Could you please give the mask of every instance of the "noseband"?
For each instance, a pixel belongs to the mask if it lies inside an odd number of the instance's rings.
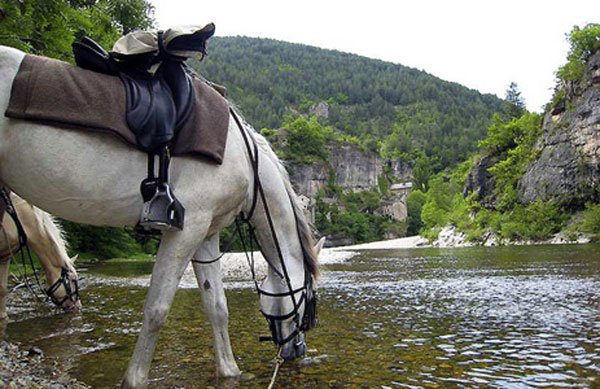
[[[260,309],[263,316],[267,319],[272,337],[261,337],[260,340],[265,341],[273,341],[276,345],[280,346],[290,341],[302,333],[307,331],[313,327],[310,312],[314,311],[314,307],[316,303],[312,286],[311,276],[305,272],[305,279],[303,287],[293,290],[291,288],[288,292],[276,293],[269,292],[256,286],[257,292],[261,295],[279,298],[291,297],[294,307],[289,313],[281,315],[275,315],[269,314]],[[276,323],[286,320],[292,318],[296,327],[287,337],[283,338],[277,329]],[[299,313],[301,305],[305,304],[304,314],[300,322]],[[295,294],[302,292],[300,299],[296,301]],[[310,293],[313,297],[308,297]]]
[[[71,281],[69,277],[69,269],[65,267],[61,267],[61,276],[46,290],[46,294],[56,306],[63,308],[63,304],[67,301],[75,302],[79,300],[79,288],[77,279],[73,280],[74,288],[71,287]],[[62,285],[65,289],[66,295],[61,299],[56,298],[54,294],[58,289]]]

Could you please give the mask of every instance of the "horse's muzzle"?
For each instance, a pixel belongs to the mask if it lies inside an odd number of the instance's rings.
[[[77,300],[72,302],[63,304],[62,307],[65,312],[70,313],[78,313],[81,311],[82,305],[80,300]]]
[[[281,351],[280,356],[285,360],[290,361],[299,358],[304,357],[306,354],[307,347],[305,342],[303,333],[299,333],[299,334],[287,343],[283,345]]]

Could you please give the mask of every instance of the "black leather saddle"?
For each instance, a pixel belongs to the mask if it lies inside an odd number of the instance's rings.
[[[162,31],[157,33],[158,51],[132,55],[110,54],[89,37],[85,37],[72,45],[76,64],[82,68],[120,77],[126,92],[126,119],[129,127],[135,134],[138,147],[148,154],[148,177],[141,182],[141,191],[144,202],[140,222],[141,226],[150,229],[168,230],[172,229],[179,230],[183,229],[184,209],[180,202],[176,199],[169,185],[168,172],[170,158],[169,146],[194,109],[195,97],[192,79],[183,57],[171,54],[174,50],[205,53],[207,39],[214,34],[214,29],[198,34],[182,35],[170,40],[166,48],[164,44]],[[158,175],[155,175],[155,157],[159,158]]]
[[[126,92],[126,117],[128,125],[135,134],[138,146],[142,151],[153,152],[159,147],[169,143],[173,140],[177,132],[182,126],[190,115],[194,106],[194,90],[191,78],[184,62],[185,58],[175,57],[167,53],[162,46],[162,34],[158,32],[159,54],[147,53],[140,55],[118,56],[111,55],[88,36],[72,45],[76,63],[80,67],[95,71],[120,77]],[[150,73],[149,69],[156,63],[161,63],[155,74]]]

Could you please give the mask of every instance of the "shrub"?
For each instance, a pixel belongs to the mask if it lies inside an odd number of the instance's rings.
[[[598,234],[596,233],[600,233],[600,204],[594,204],[588,203],[584,212],[583,213],[583,218],[581,224],[581,230],[584,232]]]
[[[568,35],[568,39],[570,44],[570,49],[567,56],[568,62],[558,70],[557,75],[563,81],[579,82],[583,77],[586,63],[589,59],[600,47],[600,24],[591,23],[582,28],[575,26]]]

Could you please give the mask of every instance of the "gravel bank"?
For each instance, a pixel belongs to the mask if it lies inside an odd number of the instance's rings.
[[[5,341],[0,341],[0,388],[15,389],[19,388],[44,389],[48,388],[53,389],[84,389],[90,387],[70,377],[59,369],[55,364],[49,364],[45,363],[42,351],[34,347],[27,351],[21,349],[18,345],[9,343]]]
[[[323,249],[319,256],[319,263],[322,265],[341,263],[357,255],[359,250],[386,249],[415,248],[422,237],[417,236],[355,245],[330,248]],[[251,276],[246,257],[244,253],[231,253],[225,255],[221,260],[221,270],[225,279],[230,280],[251,280]],[[255,264],[255,270],[258,278],[264,277],[267,270],[267,263],[259,252],[254,252]],[[196,281],[191,264],[184,274],[181,284],[188,286],[196,286]]]

